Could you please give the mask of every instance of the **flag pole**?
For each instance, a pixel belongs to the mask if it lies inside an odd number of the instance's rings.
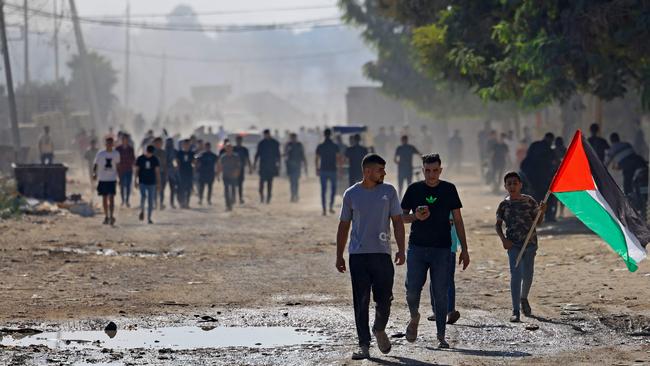
[[[523,255],[527,245],[538,223],[542,213],[541,206],[542,205],[546,203],[551,193],[550,189],[549,189],[546,194],[538,210],[536,217],[526,237],[526,238],[517,258],[515,267],[517,268]]]
[[[539,209],[535,219],[531,226],[523,245],[517,258],[515,266],[517,268],[522,258],[529,241],[538,223],[542,213],[542,209]],[[551,193],[551,188],[561,167],[562,167],[562,162],[558,167],[555,172],[548,189],[544,198],[540,205],[546,204],[549,197]],[[576,130],[572,139],[570,146],[573,145],[575,139],[576,139],[577,135],[580,130]],[[563,160],[566,155],[566,152],[565,155],[562,160]],[[568,154],[569,149],[567,149]]]

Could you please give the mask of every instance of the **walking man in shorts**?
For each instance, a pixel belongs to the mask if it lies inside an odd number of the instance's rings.
[[[352,226],[349,247],[349,261],[352,286],[356,329],[360,348],[351,355],[353,359],[369,359],[370,332],[369,325],[369,306],[371,289],[376,304],[373,331],[378,347],[382,353],[387,354],[391,349],[391,344],[385,330],[390,315],[394,270],[391,260],[390,233],[390,224],[392,220],[394,233],[398,248],[394,262],[401,266],[405,261],[405,233],[397,191],[392,185],[383,183],[385,173],[385,160],[376,154],[369,154],[362,160],[363,180],[356,183],[345,191],[343,201],[337,235],[337,246],[336,269],[342,273],[346,271],[346,264],[343,256],[350,228]]]
[[[114,139],[108,136],[105,140],[105,150],[99,151],[95,158],[93,166],[93,180],[98,180],[97,191],[99,195],[103,197],[103,209],[105,216],[103,224],[107,224],[114,225],[115,221],[114,214],[114,197],[116,193],[116,186],[118,178],[117,170],[117,166],[120,162],[120,154],[113,149]]]

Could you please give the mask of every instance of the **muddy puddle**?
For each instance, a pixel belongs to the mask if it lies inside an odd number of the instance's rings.
[[[0,345],[17,347],[40,346],[46,346],[53,349],[100,349],[104,348],[125,350],[132,349],[161,349],[184,350],[208,348],[242,347],[257,348],[270,348],[288,346],[316,344],[327,340],[324,336],[317,334],[315,330],[287,327],[218,327],[208,326],[204,327],[185,326],[181,327],[165,327],[150,329],[91,331],[73,331],[47,332],[30,335],[4,335],[0,341]]]

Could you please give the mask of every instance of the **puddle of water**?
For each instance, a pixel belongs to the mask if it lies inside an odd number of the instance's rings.
[[[240,347],[269,348],[284,346],[320,343],[326,341],[325,337],[310,331],[288,327],[206,327],[202,328],[189,326],[185,327],[168,327],[153,329],[125,330],[119,330],[115,333],[100,331],[75,331],[47,332],[24,337],[8,335],[2,336],[0,344],[4,346],[14,346],[25,347],[33,345],[43,345],[53,348],[105,348],[118,349],[151,348],[155,349],[168,348],[179,350],[206,348]]]

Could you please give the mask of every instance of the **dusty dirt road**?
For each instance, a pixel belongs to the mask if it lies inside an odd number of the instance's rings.
[[[218,326],[284,326],[303,328],[326,337],[317,343],[276,347],[238,347],[180,350],[156,349],[108,349],[101,342],[93,346],[51,348],[2,346],[0,364],[257,364],[261,365],[364,364],[399,365],[454,364],[650,364],[650,262],[644,261],[636,273],[629,273],[622,262],[602,241],[571,218],[541,228],[534,284],[530,300],[536,317],[519,324],[509,324],[510,306],[508,260],[493,231],[495,209],[500,199],[469,176],[449,178],[459,186],[472,262],[468,270],[456,274],[458,307],[463,317],[447,330],[452,348],[443,352],[434,348],[435,325],[424,320],[417,343],[408,345],[401,336],[407,320],[404,285],[405,266],[396,270],[393,309],[388,331],[395,343],[389,356],[372,349],[373,359],[360,362],[348,360],[356,340],[352,313],[349,274],[339,274],[334,268],[336,216],[320,216],[319,188],[313,176],[303,180],[300,204],[289,204],[287,180],[276,180],[274,201],[269,205],[258,204],[255,177],[247,180],[247,203],[226,214],[220,184],[215,185],[216,206],[154,212],[154,226],[137,221],[138,209],[118,209],[116,227],[101,225],[101,217],[83,218],[74,215],[34,216],[0,222],[0,328],[28,327],[46,331],[71,330],[101,330],[108,321],[116,322],[118,329],[197,325],[198,316],[213,316]],[[428,295],[423,291],[422,314],[428,314]],[[538,330],[526,330],[529,325],[539,326]],[[16,334],[1,333],[5,340]]]

